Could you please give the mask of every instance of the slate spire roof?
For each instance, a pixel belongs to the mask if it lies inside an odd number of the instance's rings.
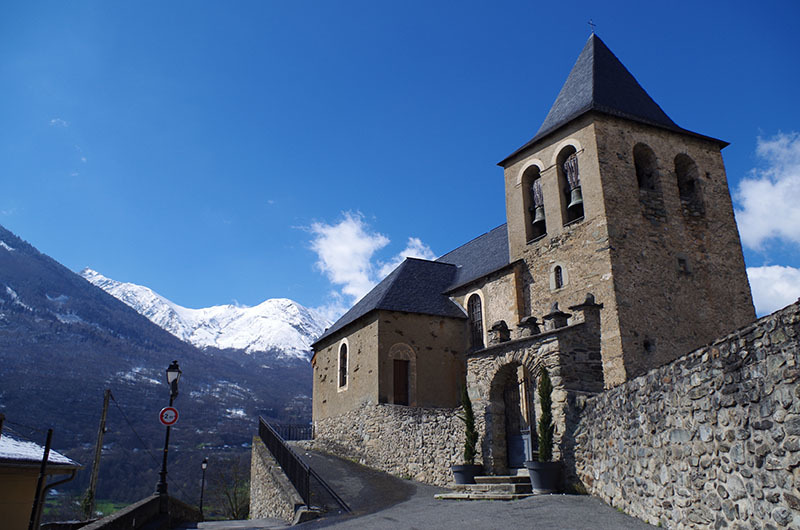
[[[584,47],[549,112],[534,138],[499,163],[502,167],[510,159],[536,142],[587,112],[595,111],[710,140],[727,145],[725,142],[686,130],[676,125],[654,100],[646,92],[628,70],[597,35],[592,34]]]

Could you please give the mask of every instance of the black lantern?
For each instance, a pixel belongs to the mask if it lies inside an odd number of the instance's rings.
[[[173,400],[177,397],[178,393],[178,383],[180,379],[182,372],[179,367],[177,360],[176,360],[167,368],[166,373],[167,381],[170,387],[171,396],[171,400]]]

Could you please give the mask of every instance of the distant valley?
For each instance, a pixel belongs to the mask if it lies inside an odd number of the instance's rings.
[[[84,471],[62,489],[79,493],[87,486],[104,388],[110,388],[116,400],[110,409],[97,497],[130,502],[152,493],[156,481],[164,430],[156,416],[169,399],[163,371],[176,358],[183,372],[176,406],[182,415],[171,436],[169,476],[173,494],[196,503],[200,462],[205,455],[213,462],[247,451],[260,414],[275,422],[295,423],[311,421],[311,371],[308,346],[328,324],[298,304],[286,299],[269,300],[252,308],[225,306],[194,310],[176,305],[144,287],[116,282],[92,271],[82,271],[91,281],[67,269],[4,228],[0,226],[0,409],[7,417],[6,427],[42,444],[46,428],[54,428],[53,448],[84,464]]]

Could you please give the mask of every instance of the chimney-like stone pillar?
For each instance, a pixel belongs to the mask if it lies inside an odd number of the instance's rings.
[[[570,306],[569,309],[573,311],[580,312],[583,316],[583,321],[590,327],[600,329],[600,312],[603,307],[603,303],[596,303],[595,296],[591,293],[587,293],[585,301],[580,304]]]
[[[558,306],[558,302],[554,302],[551,307],[551,312],[543,316],[543,319],[546,331],[550,331],[567,326],[568,319],[573,315],[561,311]]]
[[[493,324],[489,331],[489,344],[493,345],[509,341],[510,339],[510,331],[505,321],[501,320]]]
[[[534,336],[540,333],[539,323],[537,322],[537,318],[533,316],[529,316],[522,319],[517,326],[517,332],[519,338],[525,338]]]

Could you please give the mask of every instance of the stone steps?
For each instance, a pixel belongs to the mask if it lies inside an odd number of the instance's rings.
[[[526,484],[530,487],[530,478],[527,476],[511,475],[509,476],[476,476],[475,478],[476,484],[484,484],[488,485],[493,484]]]
[[[466,493],[452,492],[450,493],[437,494],[433,497],[438,500],[494,500],[509,501],[527,498],[533,495],[533,493],[521,494],[484,493]]]
[[[495,484],[482,484],[460,485],[452,485],[451,489],[455,492],[490,493],[491,492],[520,494],[531,493],[531,484],[508,483],[508,484],[497,483]]]
[[[450,485],[451,492],[435,495],[435,499],[468,500],[515,500],[528,497],[533,495],[529,478],[522,476],[476,476],[474,484],[456,484]]]

